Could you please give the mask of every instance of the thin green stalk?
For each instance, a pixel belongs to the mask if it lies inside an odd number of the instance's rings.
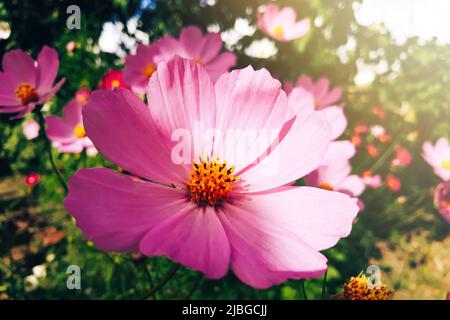
[[[302,279],[301,284],[302,291],[304,298],[304,300],[308,300],[308,299],[305,287],[305,282],[307,281],[303,280]]]
[[[324,275],[324,278],[322,284],[322,286],[321,299],[324,300],[326,292],[326,285],[327,279],[328,267]]]
[[[180,267],[180,265],[176,264],[164,277],[160,283],[150,290],[150,292],[143,298],[145,299],[149,299],[157,292],[165,286],[175,275],[179,269]]]
[[[41,128],[41,136],[44,142],[46,150],[48,154],[53,171],[57,177],[59,182],[63,188],[66,194],[68,192],[68,188],[66,182],[57,168],[52,152],[52,149],[51,144],[48,138],[45,133],[45,121],[41,109],[40,110],[39,108],[35,110],[38,120],[38,122]]]

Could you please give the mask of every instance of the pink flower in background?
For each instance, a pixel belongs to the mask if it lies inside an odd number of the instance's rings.
[[[358,134],[353,134],[350,139],[351,143],[356,147],[360,147],[362,143],[362,139],[360,135]]]
[[[94,148],[91,140],[88,138],[84,128],[82,117],[82,109],[84,105],[80,101],[80,96],[76,94],[76,98],[69,102],[63,109],[63,116],[62,118],[52,115],[46,117],[45,119],[47,126],[46,132],[54,147],[58,149],[59,152],[66,153],[80,153],[86,148],[88,155],[92,155],[97,152],[92,152]],[[79,91],[78,94],[82,94]]]
[[[111,69],[102,79],[100,83],[100,88],[102,89],[123,88],[129,88],[128,84],[124,81],[122,71],[115,69]]]
[[[356,134],[367,133],[369,129],[367,125],[357,125],[356,127],[355,125],[354,132]]]
[[[78,89],[75,95],[75,98],[76,102],[82,105],[86,105],[88,101],[91,91],[87,88],[82,88]]]
[[[412,161],[412,157],[409,151],[401,146],[397,146],[395,150],[396,154],[395,158],[391,161],[392,166],[397,167],[402,167],[410,165]]]
[[[38,137],[39,133],[40,127],[39,123],[35,120],[33,119],[32,119],[25,121],[23,124],[23,133],[28,140],[32,140]]]
[[[386,177],[385,181],[386,187],[386,188],[395,192],[397,192],[399,191],[401,187],[401,183],[400,179],[393,175],[394,174],[389,173]]]
[[[434,202],[436,207],[439,211],[446,221],[450,223],[450,182],[442,182],[436,187],[434,195]]]
[[[27,113],[33,110],[36,105],[42,104],[49,100],[64,83],[65,79],[60,80],[53,88],[52,86],[57,74],[59,66],[59,62],[58,55],[55,49],[44,46],[38,56],[37,62],[33,60],[30,55],[19,49],[12,50],[4,54],[2,64],[3,72],[0,72],[0,113],[16,113],[15,118],[23,117]]]
[[[127,55],[125,62],[125,67],[123,71],[123,76],[125,80],[131,87],[134,92],[141,93],[145,93],[149,79],[156,70],[156,66],[161,60],[159,47],[158,42],[147,45],[141,44],[137,45],[136,54],[132,55]]]
[[[245,283],[256,288],[266,288],[289,279],[317,277],[323,274],[327,267],[327,260],[319,251],[333,246],[340,238],[348,235],[358,210],[355,200],[344,194],[310,187],[288,186],[318,166],[328,147],[331,129],[322,115],[306,110],[292,117],[287,98],[278,81],[272,78],[266,70],[255,71],[250,67],[223,74],[214,85],[204,68],[193,61],[177,57],[169,62],[160,63],[150,80],[147,94],[152,100],[150,109],[137,97],[127,90],[102,90],[94,92],[83,112],[86,130],[96,146],[105,157],[132,175],[125,175],[105,168],[81,169],[69,180],[69,192],[64,204],[88,239],[102,250],[120,252],[138,250],[146,256],[165,256],[188,267],[203,272],[207,278],[221,278],[231,269]],[[278,140],[264,139],[256,155],[250,145],[243,152],[233,137],[227,136],[206,142],[200,129],[215,130],[247,129],[253,132],[278,132]],[[181,128],[189,133],[198,148],[185,150],[187,161],[177,162],[172,153],[178,144],[171,136]],[[268,171],[265,164],[274,162],[277,166]]]
[[[39,183],[40,179],[40,178],[39,174],[34,172],[30,172],[25,178],[25,184],[30,187],[32,187]]]
[[[204,35],[199,27],[189,26],[182,29],[178,40],[170,36],[166,36],[159,40],[149,45],[138,45],[135,55],[128,55],[125,62],[124,77],[125,81],[130,84],[133,90],[138,93],[145,93],[149,78],[156,70],[157,64],[161,62],[167,61],[175,55],[185,58],[194,60],[203,66],[214,82],[220,75],[226,72],[236,64],[236,56],[234,53],[227,51],[221,53],[222,45],[221,34],[209,32]]]
[[[379,156],[379,152],[378,148],[374,145],[369,143],[368,145],[367,143],[366,149],[370,157],[375,158]]]
[[[337,141],[331,143],[323,160],[318,168],[306,176],[305,179],[308,185],[328,190],[332,190],[344,193],[354,197],[356,197],[362,194],[365,188],[364,182],[359,176],[351,174],[351,167],[349,160],[355,155],[355,147],[348,141]]]
[[[385,110],[380,106],[376,105],[372,107],[372,113],[376,116],[381,119],[384,119],[386,115],[386,114]]]
[[[430,166],[432,166],[436,175],[445,181],[450,181],[450,147],[449,143],[447,139],[442,137],[443,138],[438,139],[434,146],[429,142],[425,142],[423,145],[423,156]]]
[[[290,93],[293,88],[301,88],[313,95],[313,108],[323,113],[329,122],[332,128],[332,140],[337,139],[345,130],[347,126],[347,119],[344,113],[342,104],[338,105],[337,104],[342,95],[342,89],[337,87],[329,91],[329,80],[325,78],[321,78],[315,84],[310,77],[303,75],[299,77],[299,78],[295,86],[286,81],[285,85],[286,91]]]
[[[362,179],[365,185],[370,188],[377,188],[381,186],[382,184],[382,180],[380,175],[378,174],[374,175],[369,171],[364,171],[361,176]]]
[[[285,7],[280,10],[278,6],[274,4],[267,4],[264,10],[259,10],[257,14],[257,25],[259,29],[271,37],[279,41],[283,41],[284,42],[293,40],[303,36],[310,30],[310,23],[308,19],[303,19],[299,21],[296,21],[297,17],[295,10],[291,7]]]

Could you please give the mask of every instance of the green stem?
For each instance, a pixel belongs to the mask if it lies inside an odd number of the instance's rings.
[[[158,285],[151,289],[149,293],[143,298],[145,299],[149,299],[157,292],[165,286],[175,275],[179,269],[180,267],[181,266],[177,264],[167,273],[163,279]]]
[[[308,300],[308,299],[305,287],[305,280],[302,280],[301,283],[302,292],[304,297],[304,300]]]
[[[324,300],[326,292],[326,283],[327,279],[328,267],[324,275],[324,278],[322,284],[322,286],[321,299]]]
[[[191,298],[194,293],[198,288],[203,279],[203,276],[200,272],[200,274],[194,285],[188,294],[185,299],[188,300]]]
[[[51,144],[48,138],[45,133],[45,121],[41,109],[40,110],[39,108],[35,110],[38,120],[38,122],[41,128],[41,134],[42,138],[44,141],[45,147],[48,154],[53,171],[57,177],[59,182],[63,188],[66,194],[68,192],[68,188],[64,179],[57,168],[52,152],[52,149]]]

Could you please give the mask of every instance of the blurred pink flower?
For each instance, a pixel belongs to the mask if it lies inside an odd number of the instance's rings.
[[[407,149],[397,145],[396,150],[395,149],[396,154],[395,158],[391,161],[392,166],[397,167],[407,166],[411,164],[412,160],[412,157],[410,153]]]
[[[84,128],[82,117],[82,110],[83,106],[76,97],[66,105],[63,110],[63,116],[62,118],[52,115],[46,117],[45,119],[47,126],[46,132],[54,147],[58,149],[59,152],[66,153],[79,153],[83,151],[84,148],[89,149],[94,148],[92,141],[88,138]]]
[[[313,83],[311,78],[305,75],[301,75],[294,87],[288,81],[284,85],[286,90],[290,95],[293,88],[301,88],[307,91],[313,96],[313,108],[323,113],[329,122],[332,128],[332,135],[331,139],[334,140],[338,138],[345,130],[347,126],[347,119],[344,113],[342,104],[337,105],[338,100],[340,100],[342,95],[342,89],[337,87],[329,91],[329,80],[325,78],[321,78],[315,83]]]
[[[119,70],[115,69],[110,69],[107,74],[103,77],[100,83],[100,88],[103,89],[124,88],[129,88],[129,85],[124,81],[123,76],[123,72]]]
[[[434,170],[434,173],[444,181],[450,181],[450,146],[448,140],[443,137],[437,140],[434,146],[429,142],[425,142],[423,145],[423,157]]]
[[[175,55],[188,59],[192,59],[203,66],[213,81],[216,81],[220,75],[226,72],[236,64],[236,56],[234,53],[227,51],[221,53],[222,45],[221,34],[209,32],[203,35],[201,29],[195,26],[189,26],[183,28],[180,33],[179,39],[176,39],[171,36],[166,36],[159,40],[149,45],[138,45],[135,55],[128,55],[125,62],[124,77],[125,81],[130,84],[133,90],[138,93],[145,93],[149,79],[156,70],[158,63],[167,61]]]
[[[35,120],[33,119],[32,119],[25,121],[23,124],[23,133],[28,140],[32,140],[38,137],[39,133],[40,127],[39,123]]]
[[[353,134],[350,139],[351,143],[356,147],[357,147],[361,146],[362,142],[361,136],[358,134]]]
[[[450,182],[442,182],[436,187],[434,195],[434,202],[439,211],[446,221],[450,223]]]
[[[20,118],[34,109],[36,105],[42,104],[52,98],[62,85],[66,79],[61,79],[53,88],[52,85],[55,80],[59,66],[59,62],[58,55],[55,49],[44,46],[38,56],[38,60],[34,61],[30,55],[19,49],[12,50],[4,54],[2,62],[3,72],[0,72],[0,113],[16,113],[15,118]]]
[[[336,142],[331,142],[326,154],[319,167],[304,178],[309,186],[319,187],[326,190],[342,192],[351,196],[356,197],[362,194],[365,188],[363,181],[358,175],[351,175],[351,167],[349,160],[355,155],[355,147],[348,141],[334,141]]]
[[[401,183],[400,179],[393,175],[394,174],[389,173],[386,177],[385,181],[386,187],[386,188],[395,192],[397,192],[399,191],[401,187]]]
[[[354,132],[356,134],[364,133],[368,132],[368,126],[366,125],[357,125],[356,127],[355,125]]]
[[[83,105],[87,104],[91,91],[87,88],[81,88],[76,92],[75,97],[76,102],[82,105]]]
[[[297,17],[295,10],[291,7],[285,7],[280,10],[276,4],[267,4],[264,10],[258,10],[257,15],[257,25],[260,30],[276,40],[285,42],[293,40],[303,36],[310,30],[310,24],[309,19],[303,19],[299,21],[296,21]]]
[[[358,210],[355,200],[344,194],[310,187],[288,186],[318,166],[329,144],[330,130],[326,120],[319,114],[306,110],[291,117],[287,98],[278,81],[272,78],[266,69],[255,71],[250,67],[223,74],[214,85],[205,69],[193,61],[177,57],[168,62],[160,63],[154,75],[150,79],[147,94],[151,99],[151,108],[145,106],[139,98],[127,90],[100,90],[93,93],[83,112],[86,129],[100,151],[105,157],[134,176],[127,175],[103,168],[81,169],[69,180],[69,192],[64,204],[88,239],[102,250],[120,252],[138,250],[146,256],[165,256],[188,267],[203,272],[207,278],[221,278],[231,269],[245,284],[262,289],[292,279],[322,276],[327,267],[326,258],[319,251],[333,246],[340,238],[348,235]],[[205,142],[197,128],[222,130],[243,129],[279,132],[278,142],[264,139],[263,153],[254,154],[248,149],[242,154],[233,137],[225,136],[210,143]],[[186,151],[188,161],[180,163],[173,158],[173,148],[179,144],[171,138],[175,130],[182,128],[187,131],[199,149]],[[271,163],[275,158],[279,164],[273,172],[267,172],[263,163]]]
[[[25,178],[25,184],[30,187],[32,187],[39,183],[40,179],[40,178],[39,174],[34,172],[29,172]]]
[[[372,188],[377,188],[382,185],[382,180],[380,175],[378,174],[374,175],[368,170],[363,172],[361,177],[366,186]]]
[[[384,119],[386,115],[386,114],[385,110],[380,106],[376,105],[372,107],[372,113],[376,116],[381,119]]]

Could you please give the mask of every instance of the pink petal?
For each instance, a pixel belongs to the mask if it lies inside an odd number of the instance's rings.
[[[37,79],[37,90],[40,95],[47,93],[50,89],[54,81],[55,81],[59,66],[59,61],[58,54],[56,50],[47,46],[44,46],[38,56]]]
[[[303,208],[303,204],[297,203],[295,196],[290,190],[286,192],[280,192],[275,195],[271,193],[260,195],[252,195],[240,200],[237,205],[227,205],[218,215],[223,225],[231,245],[231,266],[234,272],[244,283],[259,289],[264,289],[284,281],[290,278],[307,278],[318,277],[326,271],[326,258],[301,238],[308,238],[310,231],[306,230],[304,234],[299,230],[295,230],[294,226],[301,226],[298,220],[302,218],[302,214],[297,210],[293,210],[294,206]],[[317,203],[315,208],[306,208],[306,216],[315,216],[321,204]],[[322,225],[326,222],[321,215],[320,219],[313,218],[313,221],[321,220],[315,226],[315,235]],[[285,208],[290,205],[290,209]],[[307,204],[311,203],[310,199]]]
[[[297,86],[302,87],[306,90],[313,94],[314,94],[313,89],[313,83],[311,78],[305,75],[301,75],[297,81],[296,87]]]
[[[347,119],[344,113],[343,108],[335,106],[331,107],[330,107],[320,110],[319,112],[323,113],[326,117],[331,126],[332,132],[331,139],[334,140],[341,136],[345,130],[347,126]]]
[[[0,106],[8,106],[6,107],[15,106],[21,106],[21,102],[18,99],[15,92],[17,83],[14,83],[14,79],[11,78],[10,74],[4,73],[5,72],[0,72]]]
[[[316,83],[314,86],[314,93],[315,99],[319,102],[322,100],[328,91],[329,86],[330,82],[329,79],[325,78],[320,78]]]
[[[215,33],[209,32],[204,36],[202,41],[203,43],[202,47],[199,49],[201,50],[198,57],[200,58],[202,64],[207,64],[211,62],[211,60],[212,60],[218,56],[222,47],[222,41],[221,36],[219,33]]]
[[[195,26],[189,26],[183,28],[180,33],[179,40],[181,45],[189,56],[189,58],[195,59],[200,58],[200,53],[203,48],[204,42],[202,33],[201,29]]]
[[[65,82],[65,78],[62,78],[54,87],[50,89],[47,93],[40,97],[39,102],[38,100],[37,104],[41,104],[44,103],[52,98],[55,94],[61,87]]]
[[[320,101],[320,107],[324,108],[327,107],[331,106],[336,103],[340,98],[341,100],[342,93],[342,89],[337,87],[330,92],[331,93],[326,94],[324,98]]]
[[[300,21],[291,26],[285,30],[284,37],[287,40],[293,40],[303,36],[310,30],[310,23],[308,19],[304,19]]]
[[[76,139],[74,135],[74,127],[70,125],[65,122],[60,118],[56,116],[51,115],[44,118],[47,126],[46,131],[48,137],[52,142],[67,143],[71,143]]]
[[[350,141],[347,140],[343,141],[334,141],[330,143],[327,151],[320,165],[332,165],[333,163],[345,161],[350,159],[356,154],[356,148]]]
[[[184,163],[190,166],[193,158],[206,153],[211,154],[211,142],[201,143],[205,140],[204,133],[208,130],[213,129],[216,112],[216,107],[213,84],[205,70],[194,61],[176,57],[166,63],[159,63],[157,72],[150,78],[147,94],[151,115],[163,138],[163,143],[167,143],[171,150],[174,142],[171,142],[172,136],[180,134],[184,139],[190,139],[183,151]]]
[[[64,202],[64,206],[75,218],[78,226],[84,233],[86,237],[102,250],[118,252],[136,250],[145,234],[164,220],[178,213],[186,204],[186,197],[183,191],[140,180],[103,168],[81,169],[69,180],[69,192]]]
[[[40,127],[39,123],[35,120],[33,119],[32,119],[25,121],[23,124],[23,133],[28,140],[31,140],[37,138],[39,134]]]
[[[285,123],[287,115],[287,99],[285,94],[281,89],[280,82],[272,78],[268,71],[264,69],[256,71],[250,67],[240,70],[235,70],[230,73],[224,74],[216,81],[215,88],[217,107],[216,128],[222,135],[214,140],[214,151],[230,164],[236,166],[236,173],[253,163],[272,143]]]
[[[365,188],[365,185],[363,181],[359,176],[355,175],[351,175],[341,182],[337,188],[338,191],[345,193],[351,196],[356,197],[360,195],[364,192]]]
[[[215,211],[212,207],[200,207],[191,202],[183,207],[179,208],[178,212],[156,226],[147,233],[140,243],[140,251],[147,256],[167,256],[173,260],[188,267],[203,272],[207,278],[222,278],[227,272],[229,267],[230,255],[230,248],[228,239]]]
[[[227,51],[217,56],[212,60],[208,64],[204,65],[205,70],[207,71],[212,81],[215,82],[223,74],[227,72],[231,67],[235,66],[237,58],[235,54]]]
[[[2,64],[3,72],[8,73],[12,80],[17,84],[25,82],[33,86],[37,85],[36,84],[36,80],[37,72],[34,60],[28,54],[21,50],[17,49],[8,52],[4,54]]]
[[[87,133],[97,149],[107,158],[120,167],[138,176],[159,182],[168,184],[185,181],[187,173],[182,167],[174,164],[171,159],[170,151],[156,130],[148,107],[137,97],[127,89],[118,88],[114,90],[97,90],[92,93],[87,104],[83,108],[83,121]]]
[[[290,183],[304,176],[319,166],[328,148],[331,130],[324,116],[317,112],[313,112],[305,119],[300,116],[294,119],[293,123],[286,135],[269,155],[256,165],[244,173],[239,175],[243,183],[248,183],[247,190],[253,192],[267,190]]]

